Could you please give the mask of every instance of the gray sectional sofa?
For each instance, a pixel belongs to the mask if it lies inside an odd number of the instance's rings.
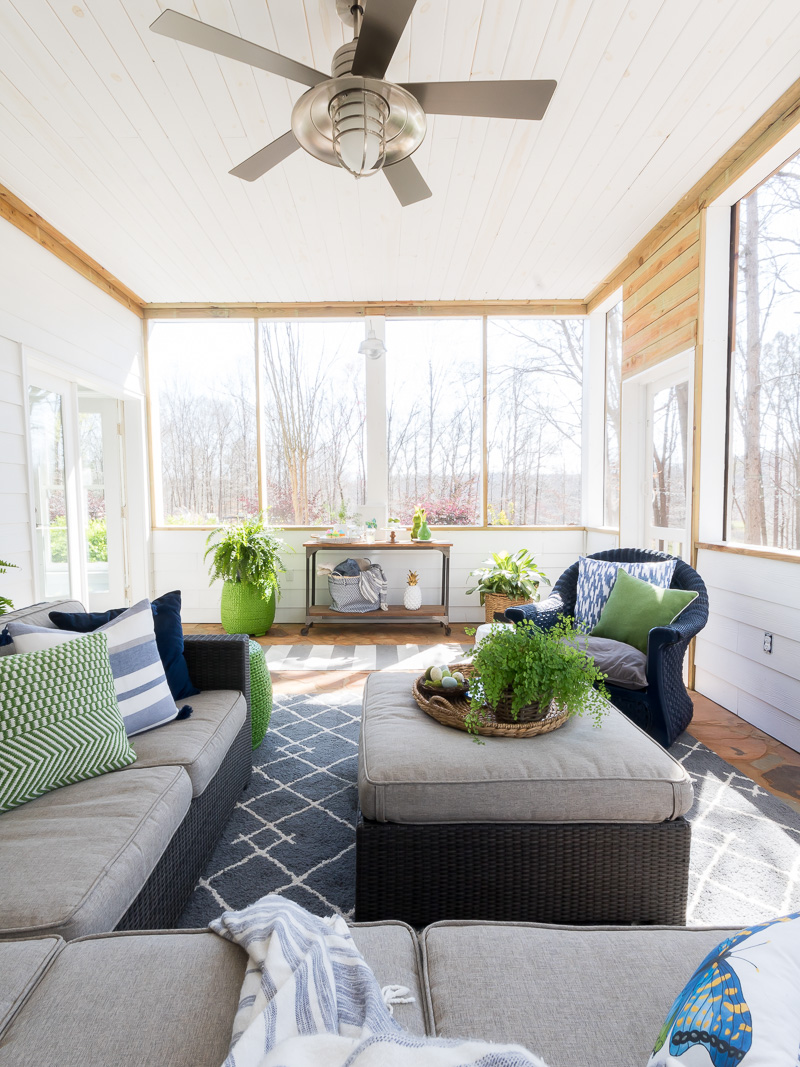
[[[644,1067],[673,998],[708,951],[730,931],[668,927],[582,928],[526,924],[438,923],[417,934],[405,924],[390,921],[352,926],[354,940],[382,984],[406,984],[416,1001],[395,1006],[395,1018],[411,1032],[518,1042],[539,1054],[550,1067],[586,1067],[593,1065]],[[206,930],[102,935],[66,942],[55,937],[0,943],[0,1067],[138,1067],[167,1064],[171,1067],[219,1067],[225,1058],[247,957],[239,947]]]
[[[186,637],[185,654],[193,681],[202,692],[190,699],[193,715],[130,739],[138,758],[132,766],[53,791],[0,816],[0,938],[25,938],[50,935],[68,940],[105,931],[169,927],[175,924],[249,777],[252,768],[249,699],[249,647],[246,635]],[[3,616],[50,627],[49,611],[84,611],[78,602],[36,604]]]

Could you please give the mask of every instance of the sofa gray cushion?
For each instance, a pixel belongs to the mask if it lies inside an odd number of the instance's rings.
[[[246,702],[239,691],[209,690],[191,698],[192,716],[184,720],[175,720],[158,728],[133,737],[129,740],[137,755],[137,762],[126,769],[134,772],[143,767],[166,766],[180,766],[185,769],[192,783],[193,797],[202,793],[218,769],[246,718]]]
[[[438,724],[418,708],[410,692],[410,676],[375,672],[366,681],[359,753],[359,799],[362,812],[368,819],[401,823],[518,822],[659,822],[675,818],[690,810],[693,798],[691,779],[682,765],[611,705],[600,729],[594,728],[589,718],[574,718],[557,731],[529,739],[485,738],[485,745],[477,745],[466,733]]]
[[[421,934],[432,1033],[445,1038],[482,1038],[489,1041],[518,1042],[542,1057],[549,1067],[577,1067],[590,1064],[636,1067],[645,1065],[672,1002],[700,961],[730,930],[653,927],[602,928],[571,928],[516,924],[437,923]]]
[[[49,611],[56,610],[70,612],[84,612],[83,605],[77,601],[68,600],[61,602],[41,602],[8,612],[0,618],[0,632],[4,629],[9,621],[20,621],[30,625],[47,627],[56,629],[49,617]],[[0,645],[0,655],[12,654],[15,650],[13,643]]]
[[[28,941],[0,941],[0,1038],[11,1022],[19,1009],[56,955],[64,945],[64,941],[57,937],[45,937]]]
[[[148,1064],[175,1067],[218,1067],[226,1057],[247,957],[239,947],[206,930],[140,934],[115,934],[73,942],[66,946],[0,1041],[0,1063],[21,1067],[88,1067],[143,1067]]]
[[[381,987],[388,985],[406,986],[415,1000],[413,1004],[398,1004],[394,1006],[394,1017],[409,1033],[426,1034],[425,996],[421,973],[421,963],[418,940],[414,930],[404,923],[396,921],[386,921],[373,923],[354,924],[350,927],[355,944],[373,971]]]
[[[187,812],[191,801],[191,783],[182,768],[166,767],[115,772],[59,789],[0,816],[0,852],[3,864],[2,891],[0,895],[0,937],[15,938],[57,933],[68,941],[81,935],[113,929],[143,886]]]

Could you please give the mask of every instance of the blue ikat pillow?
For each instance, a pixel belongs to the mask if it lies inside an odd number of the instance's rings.
[[[581,556],[579,560],[579,570],[575,611],[575,624],[590,634],[599,621],[600,615],[612,591],[620,567],[631,575],[660,588],[669,588],[676,566],[676,560],[654,562],[622,563],[593,559]]]

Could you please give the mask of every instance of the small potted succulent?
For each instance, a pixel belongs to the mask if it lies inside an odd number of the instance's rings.
[[[570,716],[589,713],[597,726],[606,712],[608,694],[604,684],[605,675],[596,668],[590,655],[579,647],[580,632],[565,618],[548,630],[542,630],[529,621],[512,626],[494,626],[486,637],[476,645],[470,673],[470,712],[467,718],[467,727],[473,734],[487,717],[487,707],[498,722],[534,722],[547,716],[552,704],[568,711]]]
[[[535,563],[532,555],[526,549],[520,549],[516,554],[495,554],[470,573],[469,577],[477,579],[474,586],[467,590],[468,595],[478,591],[481,604],[485,609],[485,622],[492,623],[495,613],[504,611],[509,607],[539,600],[539,586],[541,581],[547,582],[546,576]]]
[[[274,621],[276,605],[280,592],[278,575],[285,571],[280,554],[287,546],[277,534],[281,532],[265,526],[262,515],[227,526],[218,528],[209,535],[204,559],[212,557],[209,571],[212,582],[222,579],[221,619],[223,627],[228,633],[245,633],[255,636],[264,636]]]

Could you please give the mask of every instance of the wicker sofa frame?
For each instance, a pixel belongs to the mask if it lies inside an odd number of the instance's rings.
[[[360,923],[395,918],[419,928],[441,920],[523,921],[578,925],[629,924],[682,925],[685,921],[688,886],[690,826],[684,818],[653,824],[546,823],[412,824],[382,823],[360,818],[357,827],[355,920]]]
[[[175,926],[243,790],[249,782],[252,768],[252,741],[250,699],[249,642],[247,635],[186,636],[184,651],[191,677],[199,690],[228,689],[242,691],[247,704],[246,719],[217,771],[202,794],[193,799],[186,815],[148,879],[116,927],[120,930],[167,929]]]
[[[649,632],[646,669],[647,687],[642,690],[631,690],[607,684],[611,702],[664,747],[668,748],[688,726],[693,716],[693,705],[683,681],[683,661],[689,643],[708,622],[709,606],[706,587],[698,572],[678,558],[670,588],[697,591],[697,598],[668,626],[654,628]],[[551,627],[563,615],[573,615],[576,605],[579,561],[562,573],[547,600],[506,610],[505,618],[513,623],[529,618],[544,629]],[[623,563],[668,561],[677,557],[655,551],[625,548],[597,552],[586,558]]]

